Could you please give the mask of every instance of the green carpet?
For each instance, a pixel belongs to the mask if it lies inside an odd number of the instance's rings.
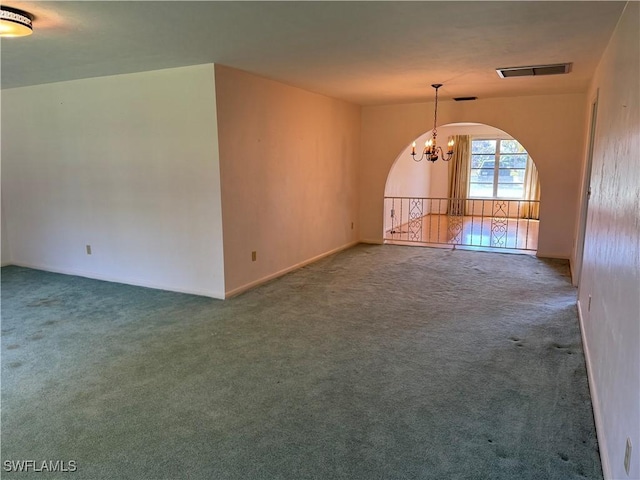
[[[570,284],[566,262],[541,260],[531,256],[408,247],[362,245],[329,257],[225,302],[204,298],[13,267],[2,268],[2,478],[157,479],[602,479],[575,302],[575,290]],[[7,473],[6,460],[75,460],[76,473]]]

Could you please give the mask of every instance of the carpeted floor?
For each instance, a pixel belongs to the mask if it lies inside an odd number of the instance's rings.
[[[222,301],[12,267],[2,268],[2,478],[155,479],[578,479],[602,477],[575,304],[575,290],[570,284],[566,263],[527,256],[393,246],[359,246],[320,261],[232,299]],[[6,460],[75,460],[76,473],[7,473]]]

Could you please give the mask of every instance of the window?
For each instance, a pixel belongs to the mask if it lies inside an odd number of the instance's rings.
[[[520,143],[512,139],[473,139],[471,143],[471,159],[468,198],[497,198],[524,199],[524,188],[525,174],[529,155]]]

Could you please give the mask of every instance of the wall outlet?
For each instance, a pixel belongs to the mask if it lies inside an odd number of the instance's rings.
[[[86,253],[87,255],[91,255],[92,253],[91,245],[86,245]]]
[[[254,262],[257,260],[257,253],[256,251],[252,251],[251,257]]]
[[[624,460],[624,467],[627,474],[628,476],[630,472],[631,453],[632,451],[632,446],[630,438],[627,437],[626,442],[626,446]]]

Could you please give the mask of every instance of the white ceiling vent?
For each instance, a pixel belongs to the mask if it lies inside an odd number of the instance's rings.
[[[570,63],[564,63],[560,64],[515,67],[499,68],[495,70],[501,78],[519,77],[528,76],[539,76],[546,75],[565,74],[570,72],[572,64]]]

